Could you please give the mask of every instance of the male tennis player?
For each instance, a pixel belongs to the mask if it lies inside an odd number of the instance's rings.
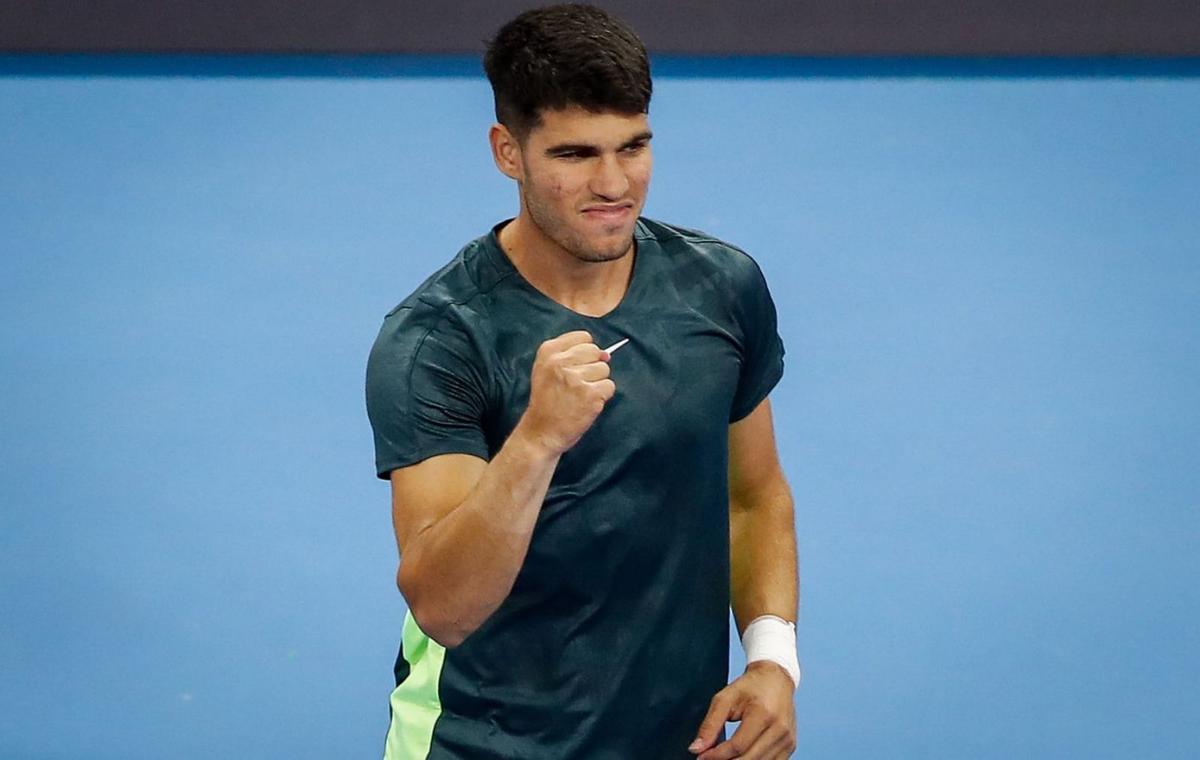
[[[369,359],[366,398],[375,436],[378,476],[391,480],[394,528],[400,555],[397,583],[409,607],[396,666],[385,758],[700,760],[788,758],[795,744],[793,693],[799,680],[794,631],[797,583],[792,501],[777,458],[768,394],[781,377],[783,352],[773,304],[760,270],[746,253],[704,234],[640,217],[651,175],[650,78],[646,50],[630,28],[597,8],[571,4],[526,12],[501,28],[484,57],[499,120],[488,133],[495,163],[518,187],[520,213],[469,244],[386,317]],[[750,665],[728,684],[728,612],[731,604]],[[725,721],[741,721],[727,739]]]

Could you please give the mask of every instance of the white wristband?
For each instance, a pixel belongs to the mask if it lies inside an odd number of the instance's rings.
[[[742,642],[748,666],[752,662],[766,660],[777,663],[785,669],[798,688],[801,676],[797,653],[795,624],[773,615],[763,615],[750,622],[746,627],[742,635]]]

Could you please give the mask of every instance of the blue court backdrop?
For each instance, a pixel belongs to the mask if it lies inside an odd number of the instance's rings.
[[[915,71],[760,67],[664,65],[652,107],[656,170],[646,214],[727,237],[757,257],[776,296],[788,370],[773,396],[780,453],[795,494],[802,576],[798,758],[1190,758],[1200,756],[1200,298],[1200,77],[1163,72]],[[516,210],[514,187],[492,167],[485,140],[491,93],[472,65],[415,64],[395,74],[279,63],[267,73],[199,62],[190,68],[42,71],[11,58],[0,60],[0,755],[3,759],[375,758],[380,754],[401,617],[386,484],[376,480],[362,389],[365,358],[383,315],[459,247]]]

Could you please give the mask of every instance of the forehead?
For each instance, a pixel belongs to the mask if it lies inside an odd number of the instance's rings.
[[[648,116],[644,114],[627,114],[615,112],[594,112],[575,106],[562,109],[547,109],[542,111],[540,123],[529,132],[528,143],[541,146],[563,143],[594,145],[600,147],[616,147],[649,130]]]

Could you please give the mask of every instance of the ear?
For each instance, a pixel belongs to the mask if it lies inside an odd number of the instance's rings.
[[[494,160],[497,167],[504,175],[519,182],[523,180],[523,166],[521,158],[521,147],[519,142],[513,134],[502,124],[494,122],[489,131],[489,140]]]

